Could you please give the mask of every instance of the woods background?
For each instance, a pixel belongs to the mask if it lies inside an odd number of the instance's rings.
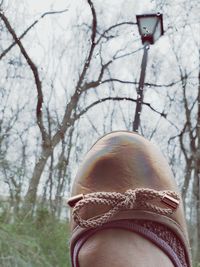
[[[195,264],[200,263],[200,47],[199,0],[151,0],[132,1],[126,0],[110,1],[106,0],[56,1],[11,1],[6,0],[0,3],[0,161],[0,234],[3,238],[0,242],[0,266],[67,266],[67,246],[65,240],[67,236],[67,211],[66,200],[70,193],[70,187],[78,166],[84,155],[93,143],[104,134],[114,130],[132,130],[143,49],[136,23],[136,14],[142,14],[152,10],[163,14],[165,35],[150,48],[144,92],[144,99],[139,132],[148,139],[158,144],[170,164],[183,197],[189,230],[193,256]],[[52,234],[52,241],[48,235],[50,230]]]

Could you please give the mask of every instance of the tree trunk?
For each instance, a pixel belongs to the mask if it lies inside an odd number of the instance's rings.
[[[198,103],[197,120],[196,129],[197,145],[195,157],[195,185],[195,189],[196,207],[196,212],[197,220],[196,224],[197,228],[197,252],[195,258],[195,262],[199,264],[200,264],[200,67],[199,65],[198,84],[198,95],[197,99]],[[200,59],[200,49],[199,51],[199,61]]]
[[[44,149],[41,154],[42,155],[39,159],[34,168],[33,174],[29,184],[28,190],[25,197],[25,201],[24,203],[23,210],[27,213],[31,211],[31,215],[33,211],[36,203],[36,201],[37,191],[40,179],[48,159],[51,154],[51,149],[50,148]]]
[[[196,220],[195,224],[196,226],[196,238],[195,246],[193,246],[194,256],[193,254],[194,259],[194,263],[200,263],[200,154],[199,156],[198,154],[199,158],[196,159],[194,179],[193,190],[193,194],[195,202]]]

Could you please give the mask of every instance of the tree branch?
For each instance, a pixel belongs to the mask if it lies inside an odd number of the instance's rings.
[[[102,64],[102,65],[99,75],[98,79],[95,81],[93,81],[89,83],[85,83],[83,87],[82,88],[82,92],[83,92],[91,88],[94,88],[99,86],[102,82],[103,75],[105,70],[113,61],[111,60],[105,64]]]
[[[91,104],[85,108],[83,109],[85,110],[80,111],[80,113],[76,115],[76,116],[75,120],[79,119],[82,115],[86,113],[88,110],[96,105],[106,101],[128,101],[135,102],[136,104],[137,100],[129,97],[105,97],[107,98],[103,98],[96,101]],[[150,103],[144,102],[142,103],[147,106],[152,110],[163,117],[166,118],[167,115],[164,113],[162,113],[158,111],[154,108],[152,107]]]
[[[69,10],[67,9],[60,11],[52,11],[51,13],[51,11],[43,13],[39,18],[40,19],[35,20],[19,37],[17,38],[20,40],[35,26],[38,22],[46,16],[49,15],[60,14],[65,12]],[[0,61],[5,55],[6,57],[6,55],[17,43],[15,40],[11,45],[4,50],[0,55]]]
[[[6,16],[1,12],[0,11],[0,16],[4,23],[8,31],[12,36],[15,42],[18,46],[21,52],[25,59],[26,59],[27,63],[32,71],[34,78],[38,96],[37,97],[37,106],[36,111],[37,123],[40,129],[42,136],[43,141],[45,141],[45,142],[49,140],[49,138],[43,123],[43,111],[42,113],[43,98],[42,85],[39,76],[38,70],[36,66],[27,53],[21,42],[17,36],[14,30],[8,20]]]
[[[92,27],[91,40],[91,44],[89,54],[87,58],[83,67],[83,69],[76,87],[76,91],[78,94],[82,93],[81,86],[85,76],[88,68],[91,62],[92,56],[96,45],[95,41],[96,37],[97,23],[97,18],[95,9],[92,1],[91,0],[87,0],[88,3],[90,7],[92,14]]]
[[[176,81],[175,81],[168,84],[162,84],[146,83],[148,82],[144,83],[145,86],[152,87],[171,87],[176,84],[180,83],[182,80],[183,79]],[[123,80],[112,78],[111,79],[107,79],[102,81],[101,84],[109,82],[116,82],[124,84],[130,84],[137,85],[140,83],[136,82]]]
[[[74,117],[76,117],[75,111],[80,96],[82,92],[82,84],[88,68],[91,62],[96,43],[95,42],[96,37],[97,21],[96,12],[92,1],[91,0],[87,0],[88,3],[90,7],[92,15],[92,24],[91,43],[90,50],[87,58],[84,64],[83,68],[76,86],[75,91],[67,105],[65,111],[65,113],[62,120],[61,125],[58,130],[54,135],[52,139],[52,145],[55,146],[58,144],[61,138],[65,133],[68,128],[75,122]]]
[[[131,52],[127,53],[117,56],[117,53],[119,53],[119,51],[116,51],[118,52],[114,55],[113,58],[115,60],[122,58],[127,57],[136,53],[139,52],[139,51],[144,49],[145,48],[142,47],[138,48],[138,49]]]
[[[108,28],[101,34],[100,35],[99,39],[97,40],[96,44],[98,44],[102,38],[107,38],[106,35],[109,31],[120,26],[125,25],[138,25],[136,24],[138,23],[129,21],[127,22],[123,22],[113,25]]]
[[[102,84],[110,82],[116,82],[120,83],[125,84],[139,85],[139,83],[135,81],[130,81],[117,79],[113,78],[107,79],[102,81],[99,76],[98,80],[94,81],[92,81],[89,83],[85,83],[83,87],[82,86],[82,91],[85,91],[91,88],[95,88]],[[175,81],[168,84],[160,84],[148,83],[144,83],[144,86],[151,87],[171,87],[181,82],[181,80],[177,80],[179,81]],[[101,70],[101,79],[102,77],[103,71],[107,68],[109,64],[113,62],[114,61],[110,61],[106,64],[102,66],[105,68]]]

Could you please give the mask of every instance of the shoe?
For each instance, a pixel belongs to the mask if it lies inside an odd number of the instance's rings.
[[[73,267],[79,267],[78,256],[80,249],[88,239],[96,233],[104,229],[124,229],[128,231],[137,233],[150,241],[164,252],[168,256],[175,267],[192,267],[190,248],[182,201],[181,197],[168,164],[157,147],[143,137],[136,133],[124,131],[116,131],[108,134],[99,139],[93,146],[87,154],[79,169],[73,184],[72,194],[67,204],[71,207],[70,225],[72,233],[70,243],[71,262]]]

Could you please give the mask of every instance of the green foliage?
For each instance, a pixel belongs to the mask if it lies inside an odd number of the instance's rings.
[[[3,267],[71,267],[70,261],[67,240],[69,236],[68,224],[57,220],[45,209],[38,209],[34,220],[21,217],[17,218],[14,223],[7,223],[8,219],[8,212],[6,209],[0,212],[0,266]],[[200,267],[199,263],[193,267]]]
[[[69,255],[68,248],[67,240],[68,234],[68,226],[66,222],[61,222],[51,217],[47,210],[39,210],[33,222],[29,219],[24,220],[20,218],[16,218],[15,223],[9,223],[4,222],[1,215],[0,226],[0,266],[5,267],[70,267]]]

